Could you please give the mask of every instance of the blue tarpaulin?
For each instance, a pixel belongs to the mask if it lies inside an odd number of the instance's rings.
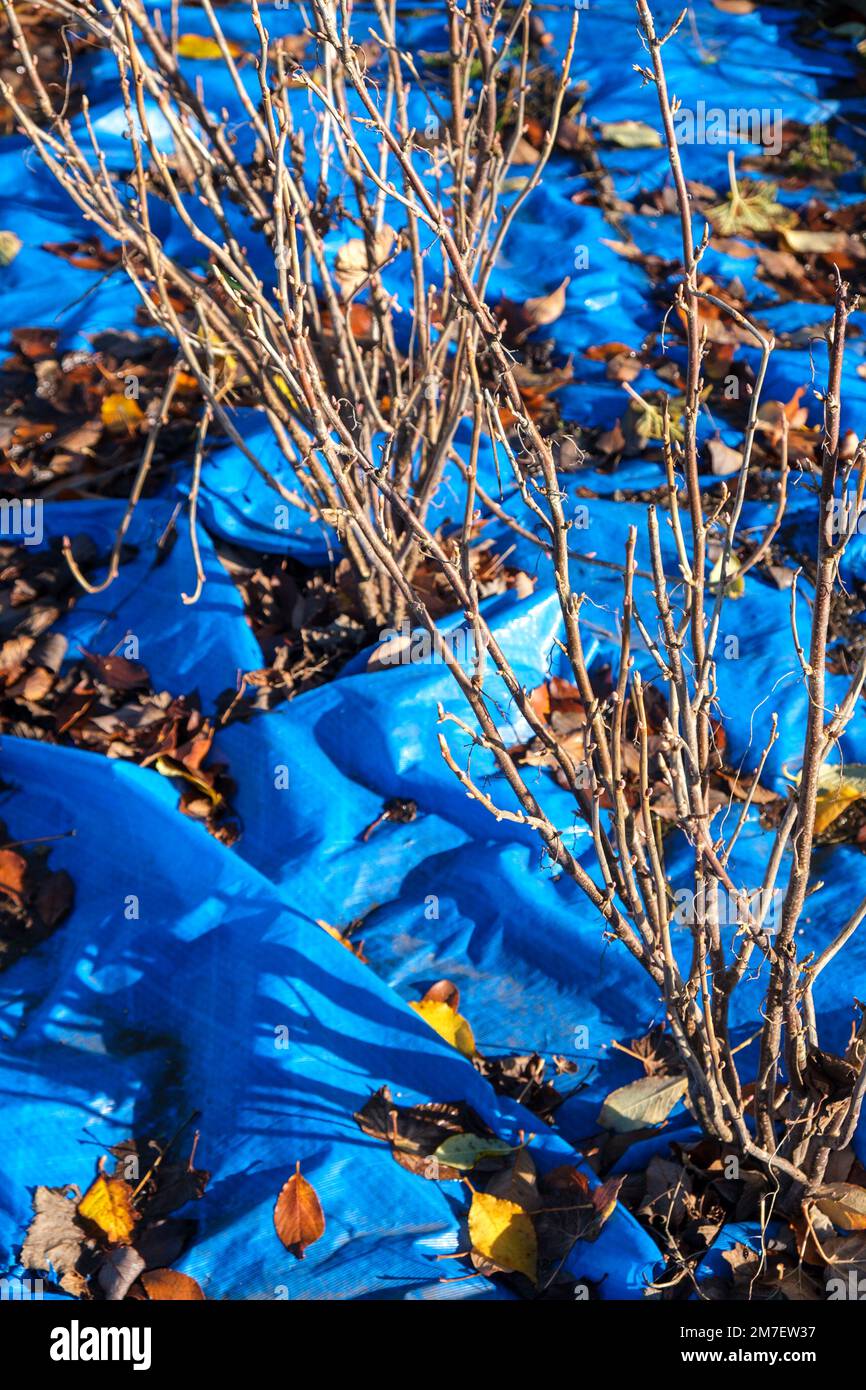
[[[180,1265],[215,1298],[510,1298],[490,1279],[443,1283],[440,1256],[458,1251],[466,1191],[405,1172],[351,1117],[383,1083],[400,1103],[466,1100],[505,1141],[527,1132],[540,1170],[577,1160],[574,1145],[594,1132],[602,1098],[637,1072],[611,1045],[662,1018],[659,994],[622,948],[603,943],[600,921],[572,882],[552,871],[533,835],[468,800],[438,753],[435,705],[466,714],[448,670],[429,661],[368,670],[369,648],[330,683],[262,716],[218,730],[214,749],[235,777],[241,838],[229,848],[177,812],[177,788],[157,772],[82,751],[3,737],[1,813],[16,839],[76,832],[53,846],[50,866],[68,868],[76,883],[74,912],[50,940],[0,975],[0,1269],[15,1270],[35,1184],[89,1183],[97,1156],[130,1134],[168,1134],[191,1111],[201,1111],[200,1161],[214,1173],[205,1198],[192,1210],[200,1229]],[[155,566],[155,545],[189,486],[189,461],[137,508],[127,540],[135,550],[105,593],[81,596],[61,625],[71,647],[108,652],[132,632],[156,690],[198,695],[205,711],[263,661],[236,588],[217,556],[222,540],[320,565],[340,556],[338,536],[298,513],[287,530],[274,520],[279,499],[234,444],[214,446],[205,464],[199,518],[205,586],[198,604],[182,603],[195,578],[186,511],[167,561]],[[558,154],[508,236],[489,294],[522,300],[570,279],[565,312],[549,331],[559,352],[575,356],[575,382],[559,393],[564,417],[610,428],[628,402],[584,348],[602,341],[638,346],[661,322],[645,271],[610,248],[617,235],[599,209],[571,201],[586,181],[566,155]],[[24,248],[0,273],[0,333],[26,325],[57,328],[65,349],[87,347],[99,331],[132,327],[138,295],[122,274],[77,269],[40,248],[93,232],[18,136],[0,144],[0,227],[16,230]],[[781,108],[785,119],[819,124],[847,110],[834,89],[852,70],[849,43],[837,38],[806,48],[795,38],[795,12],[773,7],[739,15],[695,4],[701,42],[667,46],[668,84],[684,102]],[[719,704],[732,765],[755,770],[775,710],[782,723],[763,781],[781,791],[795,772],[808,701],[790,632],[789,596],[752,571],[743,600],[726,604],[723,623],[737,656],[719,663]],[[593,489],[574,585],[587,593],[588,660],[616,664],[621,578],[592,559],[621,560],[628,526],[639,527],[638,566],[648,566],[644,507],[620,496],[662,482],[660,467],[635,457],[611,474],[584,472],[563,482],[569,507]],[[577,1066],[553,1129],[500,1095],[408,1007],[442,976],[455,981],[481,1053],[559,1055]],[[573,79],[586,81],[589,121],[656,120],[653,95],[630,70],[642,57],[631,0],[594,0],[581,16]],[[558,599],[532,542],[519,540],[508,561],[539,579],[528,598],[509,592],[486,601],[485,613],[528,689],[565,670]],[[595,1243],[577,1246],[569,1267],[600,1285],[603,1297],[640,1297],[659,1266],[660,1249],[621,1206]],[[823,887],[809,902],[805,920],[816,952],[832,938],[864,884],[861,852],[838,846],[815,856]],[[280,1245],[271,1223],[275,1195],[298,1161],[323,1202],[327,1232],[299,1263]],[[814,992],[830,1045],[845,1048],[854,981],[866,978],[866,943],[856,937]],[[756,275],[757,261],[708,253],[706,270],[761,297],[763,321],[798,327],[828,320],[826,306],[784,303]],[[126,505],[122,501],[46,502],[45,540],[83,533],[107,552]],[[94,124],[116,168],[129,162],[113,62],[96,54],[88,88]],[[810,384],[825,362],[809,345],[775,352],[765,395],[787,401],[801,385],[814,423],[821,411]],[[666,179],[665,150],[620,148],[609,159],[619,196],[628,199]],[[591,874],[592,842],[548,772],[536,770],[547,806]],[[246,408],[234,420],[249,448],[291,488],[293,480],[259,412]],[[641,213],[628,220],[639,247],[676,259],[677,218]],[[863,344],[854,337],[843,380],[843,425],[863,434]],[[683,149],[689,177],[725,189],[726,148],[702,144]],[[768,838],[751,823],[737,845],[734,878],[758,887]],[[443,49],[441,16],[430,6],[403,21],[407,49]],[[220,64],[186,63],[214,107],[239,105]],[[658,1137],[631,1150],[620,1166],[637,1166],[695,1125],[682,1106]],[[751,1034],[764,982],[754,978],[735,997],[734,1042]],[[419,817],[360,837],[390,796],[415,800]],[[791,516],[803,549],[814,546],[815,496],[794,490]],[[343,925],[363,915],[366,965],[315,923]],[[220,8],[228,37],[255,48],[246,5]],[[162,209],[170,249],[195,267],[202,252]],[[858,713],[841,744],[844,757],[866,763],[866,721]],[[567,5],[544,12],[557,56],[571,16]],[[446,475],[442,517],[460,517],[458,477]],[[267,13],[272,33],[301,27],[296,7]],[[181,6],[181,31],[202,32],[202,10]],[[861,541],[846,559],[848,578],[864,578]],[[480,752],[472,768],[511,803]],[[394,264],[394,287],[412,295],[405,256]],[[504,550],[515,540],[494,520],[485,531]],[[672,879],[689,868],[685,844],[670,857]],[[767,524],[773,507],[753,503],[748,524]],[[495,693],[504,723],[516,716],[504,689]],[[811,593],[804,583],[798,601],[802,637]],[[854,198],[860,174],[850,174],[836,196]],[[496,489],[492,458],[482,457],[482,476]],[[864,141],[853,127],[844,136],[860,156]],[[829,677],[828,703],[846,686]]]

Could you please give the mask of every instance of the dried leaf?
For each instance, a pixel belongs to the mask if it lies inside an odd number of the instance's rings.
[[[128,1245],[138,1215],[131,1203],[132,1188],[121,1177],[106,1177],[100,1173],[80,1201],[77,1214],[81,1220],[89,1221],[100,1229],[111,1244]]]
[[[25,883],[28,867],[27,861],[21,855],[10,849],[2,849],[0,853],[0,889],[18,898],[24,897]]]
[[[105,656],[84,651],[85,659],[100,680],[112,690],[126,692],[139,689],[149,684],[150,679],[148,671],[141,663],[116,655]]]
[[[758,234],[780,230],[792,221],[792,213],[776,201],[777,185],[760,181],[751,181],[737,186],[736,191],[728,194],[725,201],[708,209],[707,216],[716,230],[725,236]]]
[[[712,473],[716,476],[726,476],[739,471],[743,464],[744,456],[742,452],[728,446],[718,436],[708,441],[706,446]]]
[[[866,794],[866,764],[852,764],[823,764],[819,771],[814,830],[815,835],[823,835],[835,820]]]
[[[397,233],[386,223],[377,232],[374,242],[372,264],[368,258],[367,243],[363,238],[353,238],[344,243],[337,251],[334,270],[335,276],[345,299],[349,299],[365,285],[370,277],[389,257],[397,240]]]
[[[795,253],[813,253],[827,255],[844,249],[848,239],[845,233],[839,230],[813,231],[807,229],[781,228],[781,235],[790,250]]]
[[[76,1268],[86,1242],[86,1234],[76,1222],[77,1204],[65,1195],[68,1189],[37,1186],[32,1201],[34,1215],[20,1253],[20,1263],[24,1269],[48,1273],[54,1271],[62,1288],[75,1297],[81,1297],[86,1291],[86,1281]]]
[[[852,1183],[823,1184],[813,1195],[817,1209],[831,1220],[835,1226],[847,1231],[866,1230],[866,1188]]]
[[[123,1300],[136,1280],[145,1268],[145,1262],[141,1255],[134,1247],[126,1245],[109,1253],[99,1268],[97,1278],[107,1301],[119,1301]]]
[[[0,230],[0,266],[4,267],[9,265],[16,257],[20,251],[23,244],[20,238],[13,232],[9,230]]]
[[[538,1245],[532,1218],[519,1204],[487,1193],[474,1192],[468,1219],[469,1234],[473,1251],[502,1270],[523,1273],[532,1283],[537,1283]]]
[[[153,1301],[204,1301],[205,1296],[197,1281],[188,1275],[167,1268],[160,1268],[143,1272],[140,1279],[149,1299]]]
[[[686,1093],[688,1085],[686,1076],[648,1076],[617,1089],[608,1095],[603,1104],[597,1121],[601,1127],[616,1132],[624,1132],[662,1123]]]
[[[427,990],[424,996],[424,1000],[432,1000],[444,1003],[455,1012],[459,1010],[460,995],[457,987],[451,980],[443,979],[438,981]]]
[[[462,1171],[469,1171],[484,1159],[504,1159],[514,1151],[514,1147],[496,1139],[489,1139],[470,1133],[449,1136],[436,1150],[433,1156],[439,1162]]]
[[[425,999],[419,1002],[413,1000],[410,1005],[443,1039],[467,1057],[473,1056],[476,1050],[475,1042],[471,1027],[465,1018],[456,1012],[447,1004],[436,1000]]]
[[[624,148],[658,148],[662,146],[661,134],[652,126],[643,121],[628,119],[611,123],[601,123],[600,134],[602,140]]]
[[[460,1176],[458,1169],[444,1166],[432,1156],[448,1135],[472,1133],[493,1141],[496,1137],[471,1108],[463,1103],[428,1103],[407,1107],[395,1105],[389,1088],[383,1085],[353,1117],[365,1134],[390,1143],[395,1160],[426,1178],[439,1181],[458,1180]]]
[[[282,1188],[274,1210],[274,1225],[280,1240],[298,1259],[303,1258],[305,1250],[323,1235],[325,1228],[325,1219],[318,1196],[314,1188],[301,1174],[299,1161],[294,1173]]]
[[[100,413],[103,424],[113,433],[121,434],[133,431],[144,418],[144,414],[136,400],[121,393],[112,393],[104,398],[100,407]]]
[[[564,312],[566,305],[566,291],[571,281],[571,276],[566,276],[555,290],[546,295],[528,299],[523,303],[522,308],[525,314],[534,327],[548,326],[556,321]]]
[[[222,58],[220,47],[216,40],[212,38],[195,34],[185,34],[178,36],[177,51],[179,57],[198,61],[211,60],[218,60]],[[230,54],[234,58],[240,57],[244,52],[243,46],[235,42],[226,40],[226,45]]]

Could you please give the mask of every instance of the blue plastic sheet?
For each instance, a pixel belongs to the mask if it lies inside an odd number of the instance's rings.
[[[2,739],[3,816],[18,838],[76,832],[52,848],[52,867],[68,867],[77,884],[74,914],[49,942],[0,976],[0,1085],[5,1141],[0,1154],[0,1268],[15,1269],[35,1183],[87,1185],[97,1155],[128,1134],[167,1134],[194,1109],[202,1111],[200,1160],[214,1172],[208,1193],[192,1210],[200,1229],[181,1266],[214,1298],[508,1298],[488,1280],[443,1284],[438,1256],[456,1251],[465,1198],[459,1186],[426,1182],[402,1169],[351,1118],[381,1083],[401,1102],[466,1099],[503,1139],[533,1131],[532,1151],[541,1169],[576,1159],[572,1145],[594,1132],[601,1099],[636,1071],[610,1044],[660,1019],[659,995],[623,951],[602,942],[599,922],[572,882],[550,870],[534,837],[467,800],[438,753],[435,704],[466,714],[445,668],[425,661],[369,670],[366,650],[334,682],[264,716],[220,730],[215,747],[235,775],[241,839],[229,850],[176,812],[177,790],[156,772],[72,750]],[[62,624],[71,646],[106,652],[132,633],[156,688],[199,695],[205,709],[263,659],[214,545],[222,539],[318,565],[340,557],[338,537],[300,512],[282,520],[279,497],[234,443],[212,449],[204,469],[200,509],[204,594],[193,608],[180,598],[195,584],[186,513],[167,561],[155,566],[155,544],[187,488],[188,468],[138,508],[127,540],[136,550],[106,593],[82,597]],[[569,158],[558,155],[508,237],[490,292],[521,300],[571,277],[565,312],[550,331],[560,352],[575,356],[575,384],[559,393],[565,416],[609,428],[627,405],[622,389],[581,353],[599,340],[638,346],[660,321],[645,272],[606,244],[617,236],[600,211],[571,201],[584,182]],[[132,326],[138,296],[122,275],[76,270],[40,248],[92,232],[19,139],[10,137],[0,149],[0,225],[14,227],[25,247],[0,274],[0,329],[55,325],[65,349],[86,347],[98,331]],[[697,3],[700,43],[667,47],[669,86],[686,102],[783,107],[785,118],[818,123],[844,108],[832,92],[852,68],[844,42],[805,48],[794,38],[795,13],[773,8],[737,16]],[[723,621],[735,655],[719,664],[719,701],[732,765],[756,768],[774,709],[785,713],[763,780],[781,790],[795,767],[807,703],[790,638],[789,597],[751,573],[745,600],[726,604]],[[644,508],[620,497],[661,482],[658,466],[639,459],[565,481],[568,507],[585,502],[577,488],[593,488],[573,576],[588,598],[584,614],[590,662],[617,662],[621,579],[593,560],[620,560],[629,526],[639,527],[638,565],[647,567]],[[553,1131],[494,1091],[407,1006],[441,976],[454,979],[483,1054],[538,1051],[576,1064]],[[629,78],[642,55],[630,0],[594,0],[581,19],[574,78],[587,80],[589,120],[656,119],[653,94]],[[558,601],[542,573],[531,596],[488,599],[485,612],[527,688],[564,671]],[[620,1208],[595,1244],[576,1248],[572,1272],[600,1282],[603,1297],[640,1297],[660,1258],[651,1238]],[[323,1201],[328,1229],[300,1264],[283,1251],[271,1227],[274,1197],[298,1160]],[[817,873],[827,881],[805,915],[817,951],[833,936],[864,876],[858,850],[819,851]],[[709,254],[706,269],[760,297],[762,321],[789,329],[827,322],[822,305],[784,303],[755,274],[758,261]],[[815,988],[830,1045],[845,1045],[852,982],[866,974],[866,944],[856,938]],[[123,502],[47,503],[45,538],[84,533],[109,550]],[[128,161],[111,58],[95,56],[89,89],[94,123],[116,168]],[[663,149],[620,150],[609,159],[620,196],[630,198],[666,177]],[[775,353],[765,395],[786,400],[813,381],[808,347]],[[234,416],[247,447],[289,488],[295,480],[256,410]],[[546,804],[590,874],[595,872],[588,840],[567,797],[538,769]],[[676,259],[676,218],[641,215],[629,223],[640,247]],[[751,824],[738,842],[734,879],[757,888],[767,837]],[[844,423],[856,427],[864,406],[863,345],[855,340],[845,368]],[[726,148],[684,147],[688,175],[724,188]],[[620,1166],[637,1166],[694,1128],[682,1107],[663,1132],[631,1150]],[[202,76],[210,104],[236,110],[237,98],[219,64],[184,63],[188,76]],[[814,496],[794,486],[789,529],[804,550],[814,546]],[[757,977],[735,995],[734,1041],[749,1037],[764,983]],[[340,926],[363,914],[366,966],[321,929],[316,918]],[[428,12],[405,22],[407,47],[442,49],[441,18]],[[196,267],[202,252],[162,204],[158,229],[174,252]],[[415,799],[419,818],[361,835],[391,795]],[[249,13],[242,4],[220,10],[229,37],[250,46]],[[844,757],[866,762],[866,725],[858,717],[841,744]],[[460,516],[458,477],[448,473],[438,503],[443,523]],[[508,562],[538,574],[538,548],[519,540]],[[507,808],[507,791],[479,753],[473,767]],[[861,579],[866,555],[860,539],[846,559],[845,575]],[[297,12],[269,11],[271,32],[301,27]],[[561,47],[572,7],[544,16]],[[181,32],[204,32],[200,8],[181,8]],[[505,690],[498,691],[503,728],[522,734]],[[689,868],[684,844],[671,856],[674,881]],[[481,455],[484,486],[498,488],[492,456]],[[407,267],[397,260],[393,288],[411,293]],[[770,510],[749,504],[748,524],[767,524]],[[492,521],[486,532],[505,548],[515,540]],[[804,633],[810,592],[802,585],[797,616]],[[648,581],[637,581],[637,602],[649,610]],[[841,197],[856,196],[855,175],[843,178]],[[831,702],[845,683],[828,681]]]

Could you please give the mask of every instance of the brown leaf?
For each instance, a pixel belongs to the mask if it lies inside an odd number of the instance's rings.
[[[20,1253],[20,1262],[23,1268],[48,1274],[53,1270],[62,1288],[75,1297],[81,1297],[86,1291],[86,1282],[77,1267],[87,1241],[85,1232],[76,1222],[77,1203],[66,1196],[68,1189],[37,1186],[32,1201],[34,1215]]]
[[[281,1190],[274,1211],[274,1224],[280,1240],[297,1258],[303,1258],[305,1249],[321,1237],[325,1228],[325,1220],[319,1200],[314,1188],[301,1174],[299,1160],[295,1172]]]
[[[53,356],[58,336],[57,330],[42,328],[20,328],[12,331],[10,335],[13,345],[20,354],[29,360],[35,361]]]
[[[115,691],[124,692],[138,689],[149,684],[150,678],[146,669],[142,664],[114,654],[105,656],[84,651],[85,659],[101,681]]]
[[[189,1276],[174,1270],[161,1268],[147,1271],[141,1274],[141,1281],[151,1301],[204,1301],[205,1296],[196,1280]]]
[[[527,337],[538,328],[552,325],[562,314],[566,306],[566,292],[571,280],[570,276],[564,278],[557,288],[548,294],[528,299],[522,303],[503,298],[498,306],[498,312],[504,320],[509,333],[518,341]]]
[[[79,241],[72,241],[60,243],[44,243],[42,249],[65,260],[70,264],[78,268],[104,271],[112,269],[120,263],[122,254],[119,248],[105,248],[97,236]]]
[[[448,980],[442,979],[430,987],[424,996],[424,1000],[430,1000],[445,1003],[455,1012],[459,1009],[460,994],[457,986]]]
[[[470,1133],[485,1138],[494,1138],[493,1133],[466,1103],[425,1103],[408,1107],[395,1105],[388,1086],[382,1086],[353,1117],[364,1133],[390,1144],[393,1156],[401,1165],[425,1177],[436,1180],[460,1179],[460,1171],[432,1161],[435,1152],[448,1136]]]
[[[74,896],[74,883],[66,870],[47,871],[36,892],[35,906],[46,927],[52,930],[64,919],[71,909]]]

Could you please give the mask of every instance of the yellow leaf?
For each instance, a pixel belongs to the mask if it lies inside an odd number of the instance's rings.
[[[859,764],[839,765],[824,764],[819,772],[814,831],[815,835],[822,835],[853,803],[866,795],[866,767]]]
[[[180,57],[199,61],[220,59],[222,55],[218,44],[215,39],[194,34],[185,34],[178,37],[177,52]],[[238,58],[243,54],[244,50],[240,44],[227,40],[227,47],[230,54],[233,58]]]
[[[412,1002],[411,1007],[447,1042],[467,1057],[473,1056],[476,1050],[472,1029],[466,1019],[444,1002],[430,999],[425,999],[419,1002]]]
[[[124,1245],[129,1243],[137,1215],[131,1204],[131,1192],[127,1183],[119,1177],[109,1177],[99,1174],[79,1203],[77,1212],[78,1216],[95,1224],[102,1230],[110,1243]]]
[[[474,1251],[503,1270],[521,1272],[533,1282],[537,1283],[537,1237],[531,1217],[519,1204],[487,1193],[474,1192],[468,1222],[470,1239]]]
[[[839,1228],[848,1231],[866,1230],[866,1189],[851,1183],[841,1182],[833,1184],[825,1184],[816,1190],[816,1199],[815,1204],[818,1210]]]
[[[298,409],[298,405],[287,383],[283,377],[275,374],[274,383],[278,391],[286,398],[293,409]]]
[[[22,247],[22,241],[12,230],[1,230],[0,235],[0,266],[7,266],[15,259]]]
[[[210,799],[214,806],[219,806],[223,800],[222,795],[218,792],[203,778],[192,772],[177,760],[165,755],[160,755],[155,762],[156,769],[161,775],[172,778],[179,777],[189,782]]]
[[[127,397],[121,393],[115,393],[105,397],[101,404],[101,416],[103,424],[112,432],[119,433],[134,429],[144,417],[143,412],[135,400]]]

